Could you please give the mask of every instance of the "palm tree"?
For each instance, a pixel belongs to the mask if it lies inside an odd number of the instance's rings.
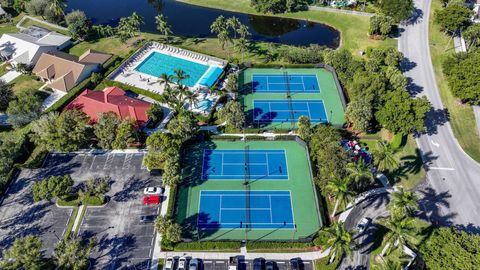
[[[169,87],[173,82],[174,76],[172,75],[167,75],[166,73],[162,73],[158,79],[158,81],[157,81],[160,85],[165,84],[165,88]]]
[[[226,50],[227,56],[228,59],[229,57],[229,43],[231,42],[231,38],[230,38],[228,30],[222,30],[217,36],[217,37],[222,48],[222,49]]]
[[[225,16],[221,15],[217,17],[215,21],[211,24],[210,29],[212,33],[216,33],[217,34],[226,29],[227,28]]]
[[[198,103],[198,98],[197,100],[198,94],[191,91],[189,91],[185,93],[185,100],[189,103],[191,107],[196,107]]]
[[[248,49],[248,41],[244,38],[243,37],[239,39],[238,40],[236,44],[237,51],[241,53],[242,57],[242,63],[244,60],[245,53]]]
[[[392,210],[399,210],[401,214],[405,215],[409,215],[419,208],[418,203],[417,204],[418,199],[414,192],[405,191],[404,189],[400,187],[396,191],[392,193],[392,197],[388,207]]]
[[[360,188],[364,186],[364,184],[369,183],[374,181],[374,176],[370,169],[364,162],[362,159],[361,159],[356,162],[347,164],[346,168],[349,178],[355,182],[358,188]]]
[[[242,24],[238,27],[237,32],[240,36],[242,38],[246,39],[250,34],[249,29],[248,31],[248,26],[247,26],[243,24]]]
[[[183,104],[187,99],[186,97],[190,95],[188,94],[191,93],[190,88],[182,84],[178,84],[176,88],[177,92],[177,97],[179,100],[179,102]]]
[[[330,180],[326,186],[326,189],[330,192],[335,196],[336,200],[333,212],[331,216],[334,217],[336,214],[339,204],[348,202],[353,197],[354,193],[350,190],[349,183],[350,182],[348,178],[344,178],[344,179],[336,177],[337,176],[333,175],[332,176]]]
[[[384,248],[381,253],[382,258],[386,253],[388,253],[396,248],[402,248],[408,244],[415,240],[416,235],[415,231],[415,227],[413,225],[414,219],[407,217],[401,217],[392,214],[387,218],[378,219],[378,223],[384,227],[388,230],[384,237],[384,240],[386,244]]]
[[[157,30],[161,32],[165,37],[167,45],[169,42],[169,35],[173,33],[170,26],[167,21],[167,17],[166,17],[162,14],[160,14],[155,17],[156,27],[157,25]]]
[[[386,259],[382,264],[382,270],[403,270],[402,264],[400,262],[391,260],[390,259]]]
[[[330,236],[330,238],[327,242],[326,248],[330,249],[329,253],[330,257],[329,263],[333,262],[336,255],[343,256],[345,253],[349,257],[351,257],[353,249],[354,244],[351,238],[351,232],[347,231],[345,227],[343,222],[337,222],[330,227],[325,230]]]
[[[379,170],[383,171],[387,169],[389,170],[397,168],[399,164],[398,160],[395,154],[396,151],[392,148],[390,144],[384,141],[379,141],[378,140],[376,149],[373,152],[376,161],[376,165]]]
[[[165,85],[164,91],[161,96],[162,97],[162,101],[168,105],[174,112],[179,112],[181,109],[183,104],[182,103],[179,99],[179,92],[177,88],[173,88],[169,85]]]
[[[180,69],[175,69],[177,70],[174,70],[175,75],[174,77],[177,83],[178,84],[180,85],[182,81],[187,79],[191,76],[187,74],[182,70]]]
[[[237,30],[240,26],[241,24],[238,18],[234,16],[230,18],[226,21],[227,26],[231,29],[233,30],[234,35],[234,39],[236,39]]]
[[[50,8],[56,16],[60,16],[64,15],[64,10],[66,5],[64,0],[51,0]]]

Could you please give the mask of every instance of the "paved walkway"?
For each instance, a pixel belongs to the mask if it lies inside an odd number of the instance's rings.
[[[46,92],[50,94],[44,101],[42,105],[43,110],[46,110],[54,104],[60,99],[68,93],[61,91],[57,90],[53,90],[53,92],[44,91],[42,86],[42,88],[39,90]]]
[[[309,6],[309,10],[314,10],[327,12],[336,13],[346,14],[362,16],[371,17],[375,15],[376,14],[365,12],[364,12],[349,10],[339,9],[327,7],[311,6]]]
[[[21,75],[22,75],[22,73],[14,70],[10,70],[12,71],[8,71],[7,73],[0,77],[0,79],[4,80],[7,83],[9,83]]]
[[[478,105],[474,106],[472,106],[474,113],[474,114],[476,121],[477,131],[480,137],[480,106]]]

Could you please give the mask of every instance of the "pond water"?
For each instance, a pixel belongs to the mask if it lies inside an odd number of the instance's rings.
[[[323,24],[293,19],[289,19],[266,16],[258,16],[201,7],[178,2],[174,0],[68,0],[67,12],[76,9],[83,10],[94,24],[108,24],[115,26],[121,17],[129,16],[134,11],[144,17],[145,23],[141,28],[142,31],[151,32],[156,32],[154,17],[161,12],[168,18],[168,22],[172,27],[174,35],[193,37],[213,37],[210,28],[211,23],[220,15],[227,17],[237,16],[242,23],[247,25],[252,34],[251,39],[259,41],[265,41],[300,46],[307,46],[311,44],[317,44],[332,48],[338,48],[340,41],[340,33],[333,28]]]

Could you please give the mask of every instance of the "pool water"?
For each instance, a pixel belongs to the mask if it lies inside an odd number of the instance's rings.
[[[208,70],[209,66],[190,61],[165,54],[157,52],[152,52],[143,62],[136,67],[136,70],[143,73],[156,77],[160,77],[164,73],[175,76],[174,70],[180,69],[184,71],[189,77],[181,82],[188,87],[193,87],[205,73]]]

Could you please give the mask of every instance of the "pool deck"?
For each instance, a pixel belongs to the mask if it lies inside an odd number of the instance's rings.
[[[126,61],[117,69],[107,77],[111,80],[116,81],[153,92],[158,94],[162,94],[164,90],[164,85],[161,85],[158,81],[158,77],[153,76],[137,71],[136,68],[148,57],[154,52],[158,52],[179,58],[211,67],[212,66],[225,67],[227,61],[213,57],[175,47],[155,42],[149,42],[138,50]]]

